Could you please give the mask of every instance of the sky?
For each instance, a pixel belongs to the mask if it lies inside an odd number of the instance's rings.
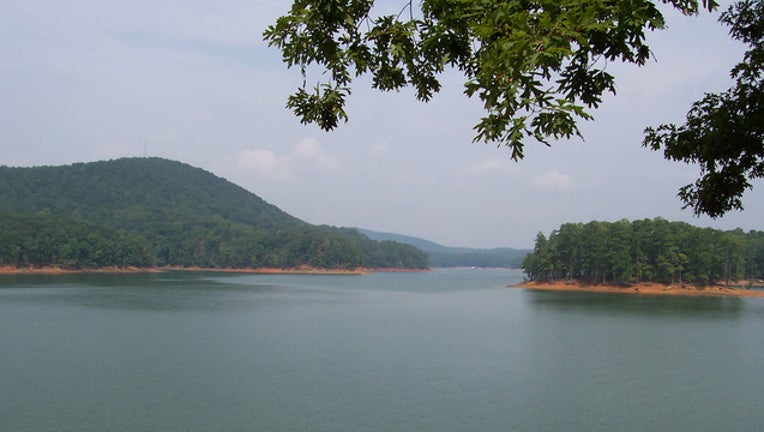
[[[281,0],[234,0],[218,2],[195,0],[67,0],[0,1],[0,166],[58,165],[130,157],[155,156],[184,162],[207,170],[241,186],[296,217],[310,223],[363,228],[420,237],[449,246],[531,248],[537,232],[548,234],[565,222],[632,220],[659,217],[722,229],[764,230],[764,184],[758,180],[744,198],[745,210],[716,219],[695,217],[676,197],[679,188],[697,179],[698,167],[664,160],[661,154],[641,147],[644,127],[682,121],[691,103],[706,93],[730,88],[729,69],[742,58],[744,46],[729,39],[726,29],[716,22],[717,13],[687,18],[666,8],[669,29],[648,35],[655,58],[642,67],[612,63],[607,70],[616,76],[617,96],[608,95],[592,121],[579,125],[585,138],[554,142],[551,147],[529,144],[523,161],[512,162],[508,148],[473,142],[474,128],[482,113],[480,103],[463,95],[464,76],[449,70],[442,77],[443,89],[430,103],[418,103],[410,91],[383,93],[370,89],[368,79],[356,80],[348,106],[349,121],[330,133],[302,123],[285,107],[286,98],[303,82],[298,71],[286,69],[279,52],[262,42],[262,31],[288,10],[289,2]],[[382,6],[394,11],[403,0],[388,0]]]

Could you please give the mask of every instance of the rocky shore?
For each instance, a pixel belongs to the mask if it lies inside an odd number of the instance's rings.
[[[718,284],[711,286],[699,286],[684,284],[643,283],[622,285],[590,284],[577,281],[564,280],[551,282],[529,281],[513,285],[512,287],[534,290],[586,292],[611,293],[620,293],[650,295],[708,296],[764,297],[764,290],[750,289],[737,285],[726,286]]]

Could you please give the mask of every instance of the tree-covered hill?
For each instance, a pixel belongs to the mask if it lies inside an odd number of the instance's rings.
[[[43,211],[84,219],[99,224],[115,225],[125,229],[145,229],[146,223],[164,223],[182,220],[205,219],[216,215],[225,220],[274,229],[299,226],[304,224],[242,188],[203,170],[181,163],[158,158],[130,158],[92,163],[79,163],[68,166],[21,168],[0,167],[0,209],[28,213]]]
[[[82,266],[123,265],[194,266],[219,268],[315,266],[325,268],[386,267],[427,268],[426,254],[411,246],[389,242],[379,243],[370,240],[355,230],[311,225],[291,216],[246,190],[208,172],[182,163],[158,158],[130,158],[65,166],[24,168],[0,167],[0,264]],[[87,233],[103,232],[113,246],[86,241]],[[135,255],[113,252],[127,245],[134,245]],[[82,257],[97,255],[101,258],[96,261]]]
[[[521,268],[523,260],[529,250],[509,248],[495,248],[487,249],[445,246],[425,239],[397,234],[379,232],[358,228],[361,233],[374,240],[389,240],[412,245],[428,254],[430,265],[434,267],[459,267],[463,266],[486,267]]]
[[[687,282],[700,285],[708,285],[723,281],[731,281],[764,279],[764,231],[745,232],[741,230],[725,231],[709,228],[699,228],[683,222],[670,222],[662,218],[632,221],[624,220],[613,222],[566,223],[546,237],[542,232],[537,235],[534,251],[526,256],[523,264],[526,274],[533,280],[573,279],[604,283],[620,283],[645,282],[680,283]]]

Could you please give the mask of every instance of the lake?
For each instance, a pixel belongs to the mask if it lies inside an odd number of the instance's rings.
[[[449,269],[422,273],[383,273],[357,276],[178,273],[118,275],[0,276],[0,429],[6,431],[456,431],[760,431],[764,421],[764,299],[660,297],[608,294],[535,292],[505,287],[523,278],[517,271]]]

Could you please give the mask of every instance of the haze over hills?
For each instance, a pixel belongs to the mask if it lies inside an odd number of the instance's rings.
[[[370,240],[354,229],[311,225],[284,212],[252,193],[206,171],[178,162],[157,158],[126,158],[116,160],[51,167],[14,168],[0,166],[0,264],[24,266],[35,265],[58,265],[71,267],[115,265],[206,267],[221,268],[314,266],[324,268],[427,268],[426,255],[411,245]]]
[[[360,228],[356,228],[363,234],[371,239],[381,241],[392,241],[413,245],[428,254],[430,265],[434,267],[454,267],[465,266],[521,268],[523,259],[531,250],[508,248],[493,248],[487,249],[445,246],[428,240],[416,237],[390,233],[379,232]]]

